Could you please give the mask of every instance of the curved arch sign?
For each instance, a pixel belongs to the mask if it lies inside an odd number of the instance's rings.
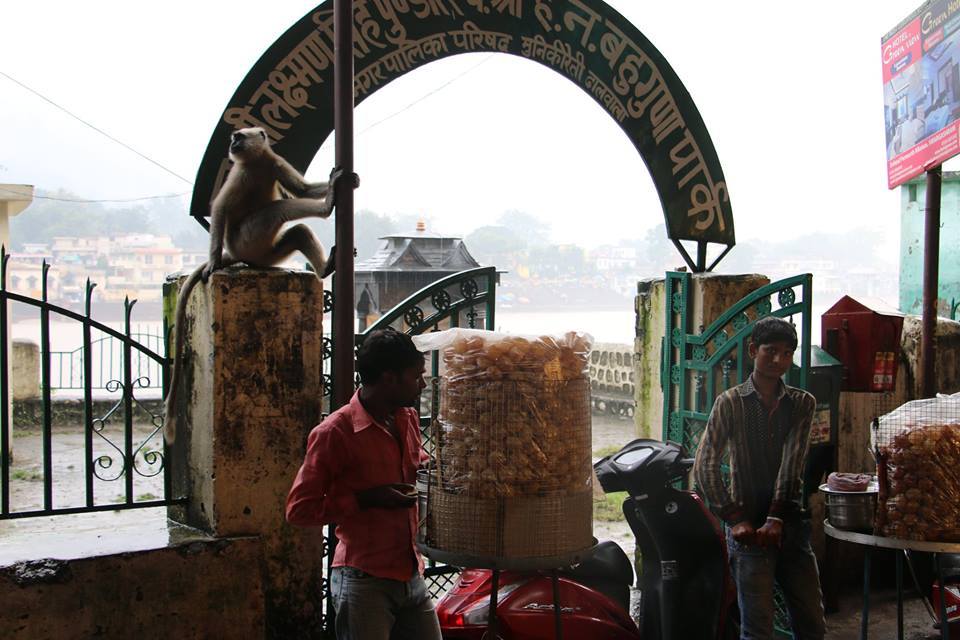
[[[722,169],[705,125],[687,90],[659,51],[626,19],[600,0],[354,0],[355,99],[357,103],[398,77],[429,62],[461,53],[501,52],[532,60],[568,78],[588,94],[621,126],[645,161],[660,196],[670,239],[697,241],[702,249],[709,242],[732,247],[735,243],[733,217]],[[226,158],[231,130],[256,125],[265,128],[276,150],[303,173],[333,129],[333,2],[328,0],[303,17],[266,51],[236,90],[213,133],[197,175],[190,211],[200,222],[209,212],[209,205],[230,167]]]

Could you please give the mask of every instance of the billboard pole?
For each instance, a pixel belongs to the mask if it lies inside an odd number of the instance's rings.
[[[934,360],[938,304],[938,280],[942,169],[940,164],[926,171],[924,258],[922,307],[921,354],[921,398],[933,398],[936,393],[935,364]]]
[[[353,0],[334,0],[334,111],[335,133],[335,163],[343,175],[336,185],[335,233],[337,250],[335,259],[333,325],[333,391],[330,412],[349,403],[354,391],[354,263],[354,199],[352,175],[354,171],[353,136],[354,80],[353,51]]]

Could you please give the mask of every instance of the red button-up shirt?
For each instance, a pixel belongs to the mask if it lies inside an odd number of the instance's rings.
[[[309,434],[304,462],[297,475],[286,501],[286,520],[297,526],[318,526],[335,522],[338,541],[332,566],[351,566],[378,577],[406,581],[412,578],[416,569],[421,575],[425,564],[414,546],[418,523],[417,505],[407,509],[360,508],[355,495],[357,491],[392,483],[414,484],[417,468],[427,456],[422,450],[418,415],[414,408],[398,409],[393,419],[399,435],[399,441],[370,415],[362,405],[357,391],[349,403],[329,416]]]

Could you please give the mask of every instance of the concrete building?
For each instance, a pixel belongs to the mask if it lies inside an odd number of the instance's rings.
[[[899,306],[901,313],[919,314],[922,310],[923,246],[925,207],[925,178],[921,176],[901,186],[901,232]],[[939,315],[950,317],[952,303],[960,302],[960,257],[954,249],[960,245],[960,172],[943,172],[942,186],[939,267]]]

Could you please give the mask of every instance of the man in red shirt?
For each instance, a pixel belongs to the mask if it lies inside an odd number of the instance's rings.
[[[338,409],[310,432],[304,462],[286,499],[286,521],[299,526],[317,526],[336,522],[337,544],[330,579],[336,617],[337,640],[441,640],[441,634],[436,613],[422,576],[424,564],[414,545],[418,523],[417,502],[414,487],[416,470],[428,458],[422,450],[419,417],[414,407],[424,386],[425,359],[407,335],[390,329],[373,333],[361,344],[356,363],[362,385],[348,404]]]

